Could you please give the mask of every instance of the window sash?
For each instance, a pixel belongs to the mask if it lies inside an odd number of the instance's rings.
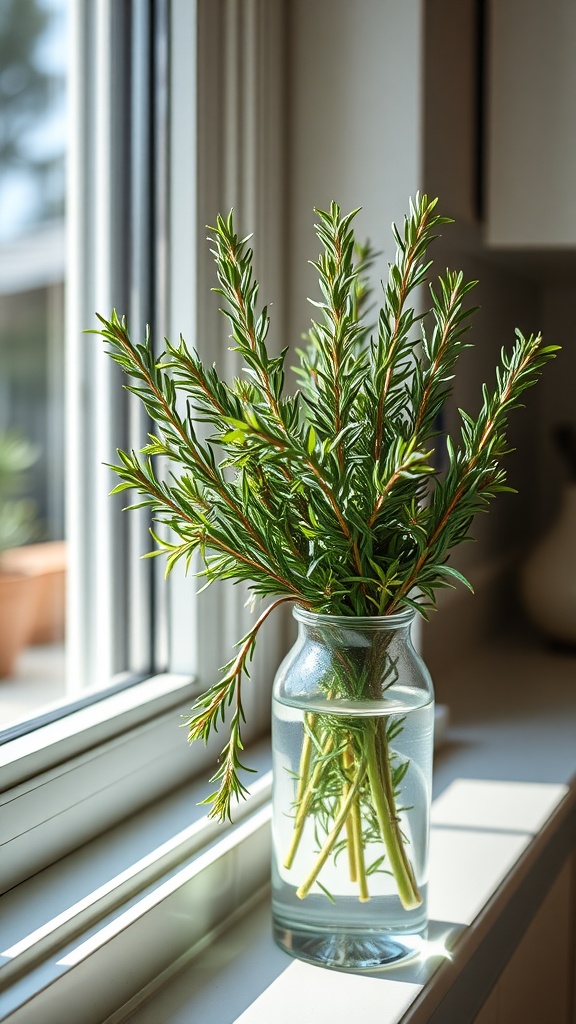
[[[216,585],[197,600],[195,582],[176,570],[167,581],[156,582],[161,560],[138,560],[149,522],[136,513],[122,514],[120,501],[107,496],[113,480],[101,463],[114,461],[116,446],[141,448],[146,431],[145,417],[119,385],[121,375],[97,339],[82,336],[97,309],[106,315],[115,304],[138,330],[148,321],[176,336],[181,329],[206,358],[228,358],[225,323],[210,295],[215,273],[201,226],[232,203],[253,217],[267,284],[279,314],[282,309],[282,175],[274,170],[281,165],[283,0],[252,0],[246,3],[179,0],[137,0],[121,5],[113,0],[77,0],[72,6],[72,147],[70,165],[67,383],[69,424],[68,499],[71,575],[69,586],[72,696],[81,697],[118,679],[118,673],[150,673],[155,663],[183,677],[180,691],[169,676],[157,677],[158,694],[147,694],[134,720],[98,720],[99,711],[123,693],[97,700],[92,712],[98,729],[75,732],[76,714],[91,714],[87,708],[69,714],[59,727],[73,732],[73,749],[49,743],[55,722],[3,745],[3,803],[31,799],[32,789],[43,794],[36,819],[26,810],[27,848],[41,851],[41,858],[4,859],[12,885],[185,780],[208,762],[213,765],[225,738],[219,733],[209,747],[187,747],[179,716],[188,710],[195,694],[213,682],[248,623],[239,588]],[[244,704],[248,720],[243,739],[248,743],[268,729],[271,681],[285,644],[286,623],[277,614],[260,640]],[[99,758],[101,784],[91,789],[93,814],[82,814],[82,773],[91,758]],[[50,818],[56,825],[46,846],[41,841]],[[167,752],[160,771],[149,753]],[[33,744],[28,760],[22,752],[24,740]],[[171,151],[158,155],[168,136]],[[173,753],[165,741],[172,729]],[[13,849],[21,842],[15,828]],[[64,791],[66,808],[57,802]],[[226,117],[217,116],[223,102]]]
[[[168,792],[173,791],[215,757],[219,747],[199,748],[192,753],[187,746],[184,731],[179,728],[197,689],[187,677],[156,676],[3,746],[1,768],[4,791],[0,793],[2,836],[0,844],[0,893],[5,892]]]
[[[71,116],[68,205],[67,345],[67,512],[69,553],[68,608],[68,677],[70,694],[106,685],[118,672],[148,672],[155,668],[151,608],[153,581],[151,565],[137,556],[149,549],[147,513],[123,514],[121,497],[108,497],[115,480],[105,464],[116,462],[116,447],[131,449],[146,432],[145,418],[134,398],[121,389],[121,372],[106,354],[100,340],[83,336],[83,330],[96,325],[95,310],[108,317],[113,307],[128,315],[137,332],[154,319],[153,265],[155,250],[153,189],[154,155],[152,148],[156,65],[152,41],[156,2],[116,4],[113,0],[79,0],[71,5]]]

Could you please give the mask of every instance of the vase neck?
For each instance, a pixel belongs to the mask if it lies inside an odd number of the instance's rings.
[[[293,616],[298,620],[300,636],[334,649],[339,648],[367,649],[374,648],[385,650],[392,644],[410,644],[411,627],[415,614],[411,608],[390,616],[336,616],[313,613],[296,606]]]
[[[314,626],[320,628],[325,626],[336,629],[341,628],[348,630],[357,630],[367,632],[393,632],[411,627],[417,613],[411,608],[405,608],[393,614],[380,616],[333,615],[313,612],[296,605],[293,609],[293,614],[298,622]]]

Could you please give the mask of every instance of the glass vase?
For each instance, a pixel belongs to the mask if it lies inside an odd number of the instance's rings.
[[[297,607],[298,638],[276,676],[273,703],[273,864],[272,879],[274,935],[279,945],[298,958],[327,967],[353,970],[372,969],[402,961],[417,952],[427,928],[427,878],[433,742],[434,698],[430,675],[411,643],[412,610],[382,617],[340,617],[311,613]]]

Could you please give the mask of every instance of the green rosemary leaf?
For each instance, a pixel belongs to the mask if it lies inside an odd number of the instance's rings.
[[[317,879],[316,884],[329,901],[333,904],[336,902],[333,896],[325,886]]]

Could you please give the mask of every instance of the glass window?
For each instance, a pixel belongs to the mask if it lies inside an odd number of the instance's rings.
[[[0,890],[10,887],[177,786],[216,759],[218,747],[188,746],[181,722],[197,694],[217,678],[249,616],[237,587],[215,586],[196,603],[197,583],[176,570],[166,582],[162,561],[138,558],[151,547],[146,510],[125,514],[126,495],[108,496],[116,480],[105,464],[116,461],[116,448],[141,448],[150,426],[137,400],[122,389],[123,378],[99,339],[82,332],[97,323],[94,311],[126,313],[134,340],[151,324],[155,339],[183,331],[207,360],[228,358],[228,331],[211,294],[215,271],[205,239],[205,224],[233,204],[253,215],[266,257],[267,287],[282,300],[282,178],[276,173],[283,92],[272,89],[263,113],[261,80],[277,81],[278,63],[270,60],[270,40],[279,53],[283,26],[279,5],[261,4],[244,26],[228,8],[184,0],[109,0],[36,0],[27,5],[15,0],[5,10],[67,11],[68,132],[65,245],[61,234],[61,267],[68,254],[65,302],[62,281],[45,284],[44,290],[59,288],[60,299],[44,297],[45,319],[37,329],[29,326],[35,288],[8,291],[15,317],[44,355],[30,356],[24,344],[7,346],[11,359],[27,357],[25,425],[32,424],[46,406],[44,431],[26,438],[29,461],[23,495],[37,519],[45,507],[45,535],[14,548],[22,558],[39,543],[59,542],[56,524],[65,521],[67,608],[66,673],[55,669],[64,695],[55,705],[49,694],[50,649],[29,644],[17,662],[13,693],[26,694],[22,670],[27,658],[44,651],[34,704],[11,726],[0,716],[0,810],[10,808],[0,859]],[[247,743],[268,730],[269,688],[283,646],[283,623],[278,617],[262,638],[247,694]],[[248,74],[240,110],[233,93],[221,94],[228,58],[218,45],[224,37],[237,55],[236,68],[251,68],[257,39],[258,74]],[[243,153],[264,155],[255,173],[247,173]],[[35,374],[45,382],[45,399],[34,394]],[[14,256],[3,261],[6,275],[18,265]],[[47,230],[55,218],[39,219],[36,226]],[[9,687],[0,681],[0,709]],[[58,266],[55,251],[48,262],[53,273]],[[21,261],[30,269],[35,263],[30,254]],[[231,194],[224,194],[223,167]],[[17,388],[6,383],[11,401]]]
[[[123,386],[122,373],[105,352],[101,339],[83,333],[97,324],[95,313],[125,312],[136,336],[151,322],[162,338],[163,255],[168,247],[160,197],[165,195],[165,132],[167,100],[167,5],[165,0],[110,2],[103,0],[58,0],[5,4],[0,12],[18,21],[21,12],[40,12],[38,22],[48,34],[49,13],[67,33],[62,44],[68,93],[66,172],[66,228],[60,219],[60,268],[67,267],[65,297],[62,277],[32,282],[28,272],[42,260],[38,247],[22,256],[20,281],[6,290],[12,309],[3,322],[18,324],[19,342],[7,342],[0,372],[14,409],[18,390],[7,375],[19,367],[23,398],[17,401],[27,428],[43,422],[36,434],[21,436],[11,412],[4,475],[0,457],[0,485],[8,478],[12,516],[28,514],[44,533],[13,538],[3,556],[1,577],[44,586],[50,573],[31,567],[39,546],[59,547],[66,560],[66,644],[33,645],[32,622],[27,622],[13,676],[0,681],[0,807],[4,824],[0,862],[0,891],[10,888],[181,782],[199,769],[188,750],[180,721],[194,700],[194,685],[184,665],[179,676],[161,674],[169,665],[161,640],[167,587],[155,584],[153,561],[138,558],[151,547],[147,515],[123,513],[126,495],[108,496],[116,480],[107,465],[116,460],[116,448],[141,447],[151,426]],[[57,219],[29,201],[22,213],[22,227],[6,240],[3,264],[6,275],[18,267],[15,245],[22,247],[32,229],[48,229]],[[62,694],[55,702],[49,686],[51,655],[59,652],[59,663],[52,666]],[[35,687],[27,684],[27,659],[39,655]],[[41,265],[54,276],[59,262],[54,249]],[[29,52],[40,61],[40,30]],[[53,592],[47,603],[52,614],[58,603]],[[1,609],[0,628],[10,638]],[[64,540],[55,532],[64,519]],[[49,290],[59,286],[60,304]],[[12,47],[2,50],[8,66]]]
[[[162,131],[158,131],[165,97],[166,61],[162,59],[162,17],[167,10],[165,2],[108,4],[93,0],[0,0],[0,207],[5,212],[0,231],[0,606],[14,614],[14,622],[0,614],[0,638],[9,650],[0,659],[0,743],[99,696],[167,666],[167,657],[157,641],[164,613],[163,597],[154,593],[153,567],[138,560],[150,547],[147,515],[125,516],[123,498],[108,495],[116,480],[106,465],[116,460],[116,448],[141,447],[151,426],[122,387],[122,376],[98,339],[84,336],[84,330],[97,325],[95,310],[108,316],[113,306],[126,313],[136,333],[156,322],[161,304],[157,250],[166,251],[160,215]]]
[[[64,504],[65,464],[64,443],[65,166],[67,131],[67,51],[68,12],[66,0],[1,0],[0,11],[0,277],[0,609],[0,729],[64,695],[64,642],[66,554]]]

